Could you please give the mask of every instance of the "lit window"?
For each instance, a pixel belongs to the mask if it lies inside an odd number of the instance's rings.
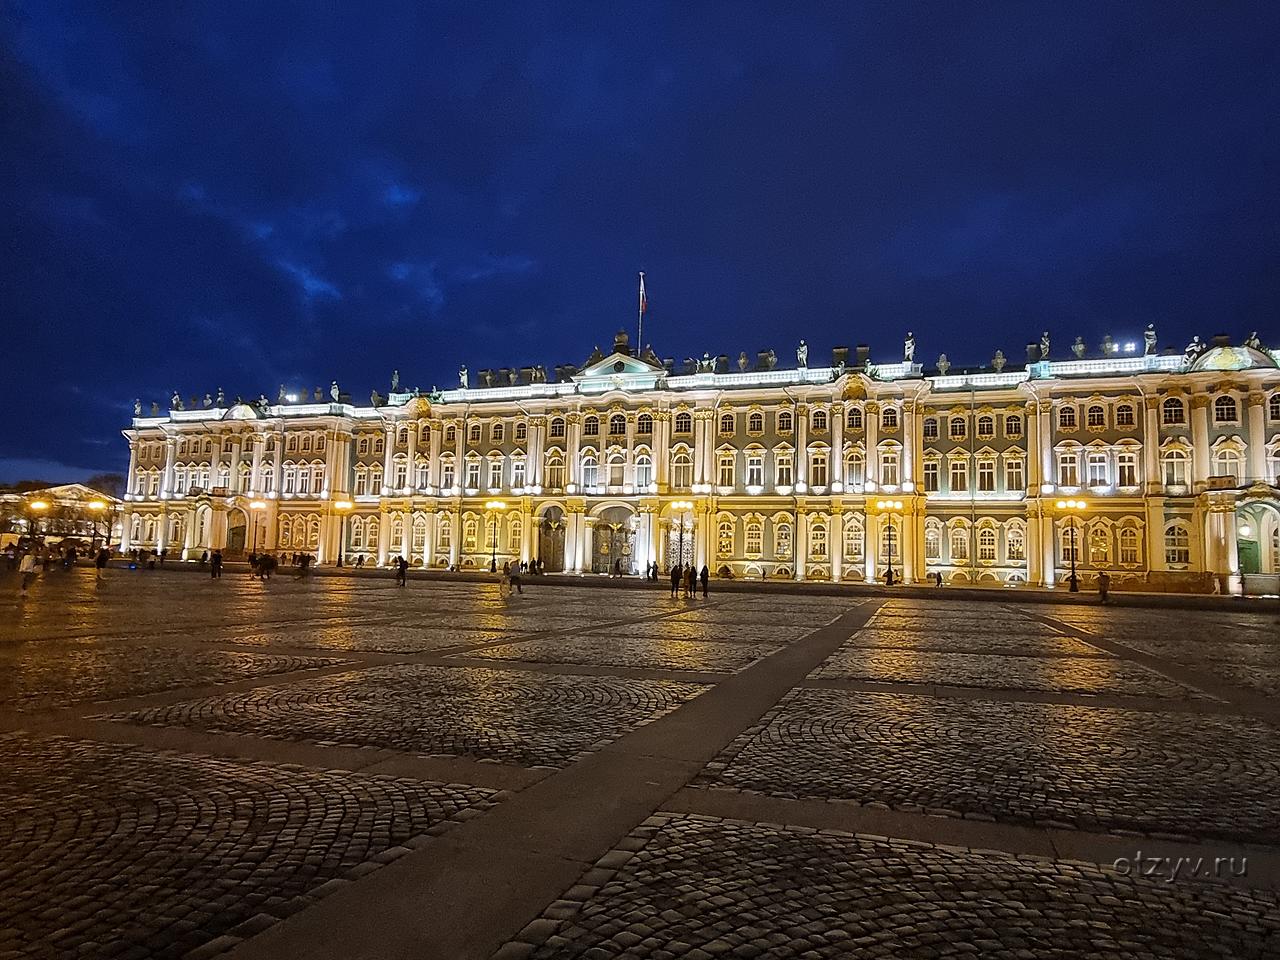
[[[620,414],[615,414],[610,417],[609,424],[609,434],[612,436],[621,436],[626,434],[626,419],[624,415]]]
[[[763,551],[763,523],[757,520],[749,520],[745,526],[745,552],[748,557],[760,557]]]
[[[594,416],[587,416],[583,422],[583,436],[594,437],[599,435],[599,419]]]
[[[949,487],[951,492],[965,492],[968,488],[968,465],[965,460],[953,459],[949,463]]]
[[[748,453],[746,460],[746,482],[748,486],[755,487],[763,486],[764,478],[763,454],[759,453]]]
[[[1105,409],[1099,405],[1092,405],[1087,409],[1086,416],[1086,420],[1087,426],[1094,428],[1101,428],[1106,426],[1106,418]]]
[[[855,406],[849,408],[846,414],[846,427],[850,430],[863,430],[863,414],[861,408]]]
[[[969,555],[969,546],[968,531],[961,527],[957,527],[951,531],[950,540],[950,557],[953,562],[967,560]]]
[[[558,438],[563,439],[566,434],[566,424],[563,418],[557,417],[550,420],[549,431],[550,438]]]
[[[644,436],[650,436],[653,432],[653,417],[649,414],[645,413],[638,415],[636,423],[636,428],[637,434]]]
[[[1116,408],[1116,420],[1117,426],[1126,427],[1133,427],[1136,423],[1136,414],[1135,407],[1129,404],[1122,404]]]
[[[1187,485],[1188,461],[1187,454],[1180,450],[1169,450],[1163,455],[1162,460],[1164,476],[1164,482],[1166,486],[1181,487]]]
[[[997,558],[997,540],[996,531],[989,527],[983,527],[978,531],[977,544],[977,553],[979,562],[994,562]]]
[[[994,437],[995,433],[995,422],[993,417],[984,415],[977,418],[977,436],[981,439],[989,439]]]
[[[949,421],[949,435],[950,439],[958,441],[966,438],[967,434],[967,423],[964,418],[957,416],[952,416]]]
[[[1214,400],[1214,419],[1216,423],[1234,423],[1238,420],[1237,404],[1233,396],[1221,395]]]
[[[811,416],[811,427],[814,432],[825,432],[828,428],[828,416],[826,412],[822,410],[815,410]]]
[[[936,418],[930,417],[923,420],[923,438],[926,440],[936,440],[939,434],[938,427],[938,422]]]
[[[1132,487],[1137,486],[1137,453],[1125,451],[1117,454],[1117,484],[1122,487]]]
[[[794,463],[792,454],[788,452],[780,452],[775,454],[775,482],[777,486],[789,487],[793,485],[794,477]]]
[[[810,456],[810,470],[809,481],[811,486],[818,487],[825,487],[828,482],[828,458],[826,452],[813,452]]]
[[[1077,427],[1076,413],[1075,408],[1069,405],[1065,405],[1059,408],[1059,427],[1062,429],[1073,429]]]
[[[1165,425],[1181,425],[1185,423],[1185,408],[1182,400],[1175,398],[1167,398],[1162,405],[1162,423]]]
[[[1089,452],[1087,459],[1088,485],[1092,487],[1105,486],[1108,481],[1108,459],[1106,454],[1102,452]]]
[[[491,442],[497,444],[503,443],[505,439],[505,424],[501,421],[495,421],[491,426]]]
[[[781,434],[788,434],[792,432],[793,428],[793,416],[791,412],[784,410],[777,413],[777,431]]]
[[[1073,452],[1059,453],[1059,484],[1063,486],[1074,487],[1079,485],[1079,458],[1077,453]]]
[[[764,418],[762,413],[754,412],[749,415],[748,422],[748,432],[754,434],[759,434],[763,432],[764,426]]]
[[[825,559],[828,553],[827,530],[825,523],[821,522],[814,522],[810,529],[810,539],[811,557],[820,560]]]
[[[923,468],[924,488],[926,492],[935,492],[939,490],[939,463],[935,460],[925,461]]]
[[[979,461],[978,466],[978,490],[981,492],[995,492],[995,461],[990,459],[984,459]]]
[[[735,420],[733,415],[727,413],[721,415],[719,419],[719,431],[721,435],[730,435],[734,433],[735,429]]]
[[[1006,541],[1006,547],[1007,561],[1025,561],[1025,535],[1021,526],[1011,526],[1008,531]]]
[[[1005,463],[1005,491],[1008,493],[1021,492],[1025,491],[1024,468],[1024,462],[1021,457],[1008,459]]]
[[[693,429],[693,422],[691,414],[686,411],[678,412],[674,421],[674,432],[679,435],[690,434]]]
[[[1009,415],[1005,417],[1005,435],[1009,438],[1017,438],[1021,437],[1023,428],[1023,418],[1019,415]]]
[[[1119,559],[1121,564],[1136,564],[1140,562],[1140,538],[1138,529],[1126,527],[1119,530]]]

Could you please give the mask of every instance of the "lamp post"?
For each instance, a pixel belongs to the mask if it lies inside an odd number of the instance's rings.
[[[1056,504],[1057,509],[1065,518],[1070,530],[1071,570],[1069,578],[1069,592],[1075,593],[1079,591],[1077,572],[1077,566],[1078,546],[1076,532],[1076,524],[1080,513],[1087,509],[1087,503],[1082,500],[1058,500]]]
[[[506,504],[501,501],[494,500],[488,501],[485,505],[487,510],[491,511],[492,521],[491,536],[492,540],[491,547],[491,560],[490,573],[496,573],[497,524],[498,514],[506,508]]]
[[[893,581],[894,537],[895,532],[892,514],[886,516],[888,526],[886,530],[887,538],[887,557],[886,580],[888,585],[892,585]],[[883,511],[896,511],[904,508],[901,500],[878,500],[876,504],[877,509]]]
[[[93,533],[93,549],[96,554],[98,538],[98,527],[99,517],[106,511],[107,505],[103,500],[94,500],[87,503],[86,506],[92,513]],[[109,541],[110,527],[110,521],[108,517],[108,521],[107,532]]]
[[[339,514],[340,530],[338,552],[336,566],[340,568],[343,566],[344,562],[343,552],[345,543],[345,527],[347,514],[352,509],[354,505],[352,501],[344,500],[334,502],[333,507]]]
[[[32,539],[35,539],[36,522],[37,518],[45,514],[49,510],[50,505],[47,501],[41,500],[36,500],[28,503],[27,508],[32,514],[30,521],[30,527],[32,534]],[[42,529],[40,536],[41,541],[43,541],[44,534]]]
[[[690,501],[682,501],[674,501],[671,505],[676,514],[678,527],[678,554],[677,563],[683,566],[683,550],[685,526],[685,512],[690,511],[694,508],[694,504]]]
[[[266,509],[267,505],[264,501],[258,500],[254,500],[249,503],[250,510],[252,511],[250,515],[253,519],[253,534],[251,540],[251,552],[256,555],[260,512]]]

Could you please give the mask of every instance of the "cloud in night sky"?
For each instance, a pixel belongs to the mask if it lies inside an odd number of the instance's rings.
[[[249,3],[139,5],[16,0],[0,12],[0,217],[0,310],[12,356],[0,388],[11,412],[0,451],[0,480],[37,459],[85,470],[123,467],[127,451],[118,436],[134,401],[216,390],[253,397],[279,384],[340,384],[363,397],[398,367],[409,384],[451,383],[456,368],[578,362],[621,327],[634,330],[636,270],[646,271],[650,305],[645,336],[664,357],[790,349],[803,336],[821,358],[832,345],[870,343],[873,358],[894,358],[909,327],[926,361],[945,351],[957,364],[985,362],[998,347],[1013,358],[1044,328],[1059,342],[1131,336],[1154,320],[1166,345],[1223,332],[1278,341],[1280,194],[1276,187],[1280,14],[1273,5],[1083,4],[838,4],[785,7],[741,4],[492,5]]]

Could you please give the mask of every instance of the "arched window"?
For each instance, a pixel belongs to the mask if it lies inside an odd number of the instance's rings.
[[[844,468],[844,476],[845,484],[853,489],[858,489],[865,481],[865,458],[860,450],[851,450],[845,455]]]
[[[599,421],[598,417],[592,415],[584,418],[583,423],[583,436],[594,437],[599,435]]]
[[[823,410],[815,410],[811,415],[811,429],[816,432],[825,432],[828,428],[828,414]]]
[[[528,424],[524,421],[520,421],[515,424],[514,431],[514,440],[518,443],[523,443],[527,441],[528,429]]]
[[[625,435],[626,431],[626,419],[624,415],[620,414],[615,414],[610,416],[609,423],[609,434],[612,436],[618,436]]]
[[[407,446],[409,433],[407,426],[402,426],[398,428],[397,437],[397,444],[400,446]],[[310,437],[304,438],[304,450],[310,450]]]
[[[1140,561],[1140,534],[1138,529],[1134,527],[1124,527],[1119,530],[1119,560],[1121,564],[1137,565]]]
[[[505,439],[505,423],[500,420],[495,420],[490,427],[490,438],[492,443],[497,444],[503,443]]]
[[[754,434],[759,434],[763,432],[764,426],[764,418],[762,413],[758,412],[752,412],[748,418],[748,432]]]
[[[279,519],[278,526],[278,534],[277,539],[280,547],[286,548],[292,546],[292,526],[288,517],[283,516]]]
[[[522,548],[523,538],[523,526],[522,519],[519,515],[514,515],[509,519],[508,532],[508,552],[514,554],[519,554]]]
[[[365,525],[363,519],[356,517],[350,521],[349,543],[350,548],[356,550],[363,550],[365,545]]]
[[[1167,425],[1181,425],[1185,423],[1185,408],[1182,400],[1178,398],[1168,398],[1163,401],[1161,408],[1162,412],[1162,424]]]
[[[636,471],[636,483],[637,487],[643,490],[649,487],[653,481],[653,466],[652,459],[648,453],[641,453],[637,455],[635,467]]]
[[[820,560],[826,559],[828,552],[827,527],[824,521],[814,521],[810,528],[810,554],[813,559]]]
[[[380,528],[380,521],[375,517],[370,517],[366,524],[366,541],[367,549],[372,550],[376,550],[379,544]]]
[[[1273,421],[1280,421],[1280,392],[1271,395],[1269,402],[1269,419]]]
[[[969,543],[968,530],[963,527],[956,527],[951,530],[950,537],[950,559],[954,562],[967,560],[969,555]]]
[[[584,487],[588,489],[594,489],[598,483],[598,459],[592,451],[588,451],[583,454],[581,461],[582,482]]]
[[[1232,448],[1226,448],[1217,451],[1214,455],[1214,475],[1221,477],[1230,477],[1234,482],[1239,483],[1241,479],[1242,469],[1242,458],[1240,453]]]
[[[977,540],[977,557],[980,562],[994,562],[997,558],[997,538],[995,528],[985,526],[978,529]]]
[[[923,438],[926,440],[937,440],[939,435],[937,418],[931,417],[923,419]]]
[[[1105,427],[1106,423],[1106,417],[1105,408],[1100,405],[1095,404],[1088,407],[1086,413],[1086,423],[1088,427],[1099,428]]]
[[[1022,436],[1023,430],[1023,421],[1021,415],[1009,415],[1005,417],[1005,434],[1007,438],[1018,438]]]
[[[401,517],[397,516],[392,519],[390,529],[390,545],[393,550],[399,550],[403,544],[404,540],[404,523]]]
[[[880,537],[880,561],[891,565],[898,560],[902,552],[901,539],[901,531],[896,521],[891,518],[884,524]]]
[[[1136,412],[1134,406],[1128,403],[1117,406],[1116,411],[1116,425],[1122,427],[1133,427],[1136,423]]]
[[[682,450],[674,454],[671,461],[672,473],[672,483],[676,488],[686,489],[691,487],[693,482],[693,462],[691,456],[686,452]]]
[[[550,421],[549,430],[549,437],[563,439],[566,434],[566,429],[565,420],[560,417],[555,417]]]
[[[1009,562],[1020,562],[1025,561],[1025,531],[1021,524],[1010,524],[1006,536],[1006,557]]]
[[[761,556],[763,552],[763,522],[758,519],[748,519],[745,524],[744,531],[745,553],[748,558],[756,558]]]
[[[644,436],[650,436],[653,432],[653,416],[647,413],[642,413],[637,418],[636,424],[637,434]]]
[[[481,424],[477,423],[472,423],[468,429],[468,443],[472,445],[480,444],[481,439]]]
[[[899,425],[899,417],[898,408],[891,406],[885,406],[881,413],[881,424],[883,429],[892,431],[897,429]]]
[[[464,551],[471,552],[477,550],[479,531],[479,523],[477,519],[469,516],[464,520],[462,529],[463,541],[462,546]]]
[[[857,517],[851,516],[846,518],[843,539],[843,551],[845,559],[851,562],[859,562],[863,559],[864,543],[864,529],[861,521]]]
[[[1186,452],[1180,449],[1170,449],[1163,453],[1161,459],[1163,469],[1165,486],[1186,487],[1188,480],[1188,457]]]
[[[1077,427],[1076,411],[1074,406],[1068,405],[1064,405],[1059,408],[1059,429],[1073,429]]]
[[[964,440],[967,435],[967,422],[962,416],[952,416],[949,420],[949,436],[951,440],[957,441]]]
[[[732,519],[725,517],[721,517],[717,526],[717,555],[721,558],[728,558],[734,556],[734,525]]]
[[[1166,562],[1169,566],[1178,567],[1184,567],[1190,564],[1190,538],[1189,529],[1183,521],[1175,521],[1166,525],[1164,529],[1165,555]]]
[[[674,421],[674,430],[675,434],[683,435],[692,433],[693,427],[692,415],[687,411],[681,411],[676,414]]]
[[[925,556],[926,560],[939,560],[941,557],[941,537],[940,528],[935,524],[927,524],[925,531]]]
[[[994,417],[987,415],[983,415],[978,417],[976,426],[977,430],[977,436],[982,439],[989,439],[994,437],[995,433],[995,424]]]
[[[609,455],[607,463],[608,467],[608,485],[616,487],[623,485],[625,474],[625,456],[620,452],[614,452]]]
[[[719,419],[719,432],[723,435],[729,435],[734,433],[735,429],[735,419],[732,413],[723,413]]]
[[[380,494],[383,483],[383,469],[381,465],[376,464],[370,467],[369,475],[370,493],[375,494]]]
[[[1089,532],[1088,547],[1088,563],[1093,566],[1104,566],[1110,563],[1111,547],[1111,539],[1109,530],[1103,525],[1099,524],[1092,527]]]
[[[1238,407],[1235,399],[1228,395],[1219,395],[1214,402],[1214,419],[1216,423],[1235,423],[1238,418]]]
[[[563,457],[557,452],[552,452],[547,455],[546,464],[546,485],[552,489],[562,489],[565,485],[565,467]]]
[[[412,525],[412,533],[411,550],[416,554],[420,555],[424,552],[426,545],[427,525],[425,517],[419,515],[414,518]]]
[[[313,550],[318,547],[320,534],[320,521],[318,517],[312,516],[307,523],[307,547]]]
[[[1072,521],[1062,524],[1059,529],[1060,549],[1060,554],[1063,564],[1079,563],[1080,538],[1084,535]]]
[[[451,518],[446,514],[437,514],[437,550],[443,554],[447,554],[451,551],[453,530]]]
[[[793,545],[793,529],[790,521],[782,521],[775,524],[774,531],[774,551],[777,560],[787,560],[791,558]]]
[[[846,427],[850,430],[859,430],[863,429],[863,413],[860,407],[852,406],[847,410],[846,417]]]
[[[794,422],[792,413],[788,410],[783,410],[778,412],[776,419],[777,421],[777,431],[782,434],[791,433],[794,428]]]

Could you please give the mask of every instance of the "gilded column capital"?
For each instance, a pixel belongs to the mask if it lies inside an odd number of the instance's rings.
[[[1193,410],[1204,409],[1210,405],[1211,399],[1207,394],[1195,394],[1190,399],[1190,404]]]

